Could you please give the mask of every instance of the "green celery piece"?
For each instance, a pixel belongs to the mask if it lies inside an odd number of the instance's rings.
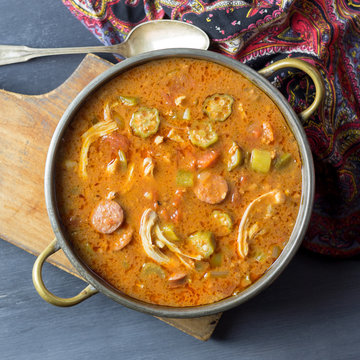
[[[139,102],[138,98],[134,97],[126,96],[119,96],[119,100],[121,101],[123,105],[130,106],[134,106],[138,104]]]
[[[158,276],[162,279],[166,278],[164,277],[166,276],[164,271],[161,267],[161,266],[154,263],[144,263],[141,270],[140,276],[143,278],[153,274]]]
[[[213,254],[210,259],[210,264],[212,268],[218,267],[221,266],[223,258],[223,254],[221,252],[219,253]]]
[[[267,257],[267,256],[263,251],[259,249],[260,250],[257,250],[254,256],[255,260],[262,263],[262,262],[266,261]]]
[[[194,184],[194,175],[192,172],[185,170],[183,170],[179,169],[176,176],[176,183],[178,186],[187,187],[192,187]]]
[[[251,154],[250,163],[251,169],[257,172],[264,173],[268,173],[270,169],[271,165],[271,155],[269,151],[265,150],[253,149]]]
[[[282,169],[289,165],[292,159],[292,157],[290,153],[282,153],[276,160],[274,166],[277,169]]]

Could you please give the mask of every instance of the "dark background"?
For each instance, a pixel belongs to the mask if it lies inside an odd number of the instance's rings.
[[[286,270],[274,284],[254,299],[224,314],[211,339],[205,344],[150,316],[127,309],[99,294],[72,308],[58,308],[44,302],[34,290],[31,279],[31,272],[35,257],[0,239],[0,359],[120,359],[263,359],[360,359],[360,264],[358,260],[335,260],[315,255],[301,249]],[[14,44],[38,47],[82,46],[101,44],[70,13],[59,0],[8,1],[0,0],[0,31],[2,44]],[[31,62],[0,67],[0,88],[10,91],[27,94],[39,94],[52,90],[66,80],[82,60],[83,55],[70,55],[35,59]],[[44,277],[51,290],[60,296],[72,296],[85,286],[82,281],[46,263],[44,267]]]

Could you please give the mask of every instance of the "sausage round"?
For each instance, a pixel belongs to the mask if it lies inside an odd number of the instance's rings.
[[[124,214],[123,210],[120,205],[116,202],[112,200],[103,200],[96,206],[92,213],[91,218],[91,223],[95,230],[101,233],[106,234],[110,234],[114,232],[123,222],[124,218]]]
[[[203,172],[198,175],[198,179],[197,183],[194,188],[194,192],[197,198],[202,201],[211,204],[215,204],[219,203],[224,200],[229,190],[228,185],[226,181],[222,176],[210,173],[211,172]]]
[[[188,277],[186,273],[176,273],[169,277],[168,282],[170,287],[172,288],[179,287],[185,285],[188,279]]]
[[[121,250],[128,245],[131,241],[133,237],[133,233],[134,231],[131,227],[127,227],[129,228],[122,229],[119,237],[116,241],[113,242],[113,247],[114,251],[118,251]]]

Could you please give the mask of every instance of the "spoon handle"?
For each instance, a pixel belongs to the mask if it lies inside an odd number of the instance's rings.
[[[32,48],[25,46],[4,45],[0,45],[0,65],[3,65],[21,62],[25,62],[33,58],[37,57],[55,55],[69,54],[92,53],[114,53],[121,54],[120,50],[124,50],[125,54],[127,44],[123,43],[115,46],[100,46],[78,47],[54,48]]]

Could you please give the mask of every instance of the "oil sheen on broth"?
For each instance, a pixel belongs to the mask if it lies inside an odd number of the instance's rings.
[[[88,266],[114,287],[133,297],[150,303],[181,307],[213,303],[242,291],[261,277],[278,257],[290,237],[298,212],[301,194],[301,162],[297,144],[281,113],[268,96],[241,75],[223,66],[202,60],[175,58],[152,62],[133,68],[113,79],[89,98],[72,121],[65,133],[57,159],[56,192],[61,219],[74,248]]]

